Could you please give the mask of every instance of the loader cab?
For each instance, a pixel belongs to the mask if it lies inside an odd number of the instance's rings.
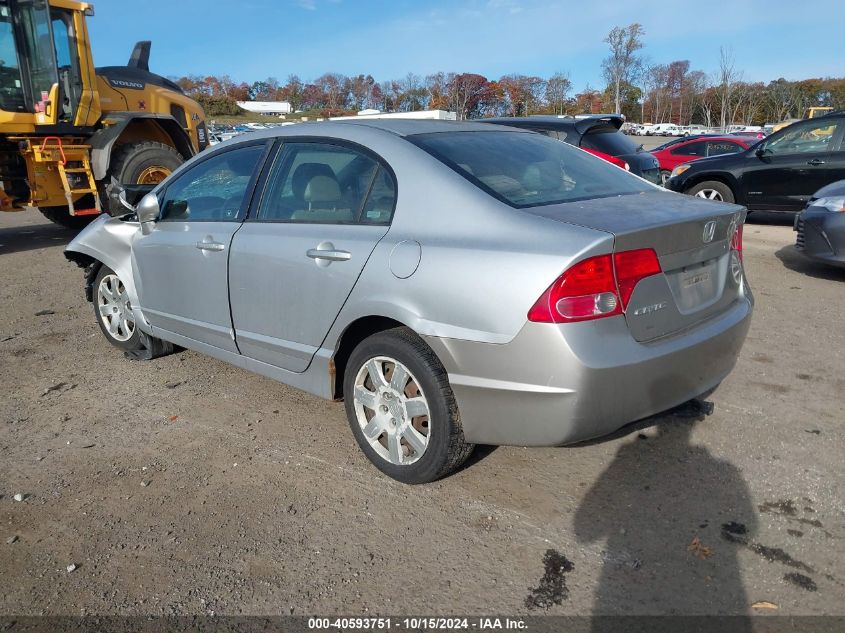
[[[91,67],[90,52],[89,59],[80,59],[80,40],[87,45],[83,11],[71,8],[72,3],[56,0],[52,4],[45,0],[0,0],[0,111],[32,114],[37,125],[63,124],[78,125],[88,123],[78,116],[84,90],[83,67]]]

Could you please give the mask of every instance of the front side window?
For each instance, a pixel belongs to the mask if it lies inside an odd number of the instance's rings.
[[[704,157],[706,154],[706,150],[707,144],[704,142],[692,142],[678,147],[672,150],[671,149],[671,154],[675,155],[697,157]]]
[[[389,222],[395,199],[395,186],[389,173],[372,157],[350,147],[318,142],[294,142],[285,144],[277,156],[268,175],[266,187],[258,211],[258,220],[306,223],[378,223]]]
[[[463,132],[422,134],[406,137],[410,141],[436,158],[490,195],[516,208],[523,208],[588,199],[633,194],[655,190],[653,186],[607,162],[569,145],[540,135],[506,131],[496,132]]]
[[[23,37],[20,53],[26,60],[28,67],[32,93],[30,97],[33,103],[29,104],[34,111],[43,112],[52,86],[58,82],[54,49],[50,29],[50,21],[49,8],[45,0],[30,0],[26,2],[19,2],[18,7],[20,11],[20,31]]]
[[[265,148],[264,144],[259,144],[230,150],[204,160],[191,168],[168,185],[160,202],[162,221],[238,221],[243,218],[247,201],[247,193],[257,166]]]
[[[808,153],[826,152],[832,150],[832,142],[839,123],[828,121],[794,124],[785,130],[781,135],[766,142],[764,146],[765,153],[778,155],[783,154]]]
[[[17,55],[15,48],[15,41],[10,8],[6,2],[0,2],[0,110],[15,112],[26,109],[24,94]]]

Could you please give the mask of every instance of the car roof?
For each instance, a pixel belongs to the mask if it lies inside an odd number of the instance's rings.
[[[584,134],[591,128],[604,123],[612,123],[618,131],[623,124],[624,120],[620,115],[607,114],[609,115],[591,115],[580,117],[549,115],[535,115],[524,117],[500,117],[483,119],[483,123],[492,123],[500,125],[512,125],[516,127],[532,127],[546,129],[552,128],[557,129],[575,130],[580,134]]]
[[[375,118],[369,119],[362,118],[360,119],[347,119],[327,122],[331,125],[351,125],[367,127],[386,131],[402,137],[427,133],[450,132],[491,132],[490,126],[470,121],[460,121],[417,119],[379,119]]]

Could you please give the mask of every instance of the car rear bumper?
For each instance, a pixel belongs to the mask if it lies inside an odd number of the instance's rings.
[[[836,213],[821,209],[811,207],[795,217],[794,228],[797,234],[795,248],[809,259],[837,266],[845,267],[845,213]]]
[[[467,441],[482,444],[536,446],[561,445],[604,435],[632,422],[671,408],[713,389],[732,371],[751,322],[753,300],[749,293],[736,302],[728,311],[688,331],[645,344],[633,340],[623,317],[563,325],[528,323],[510,343],[498,345],[432,337],[425,338],[445,365],[457,400]]]

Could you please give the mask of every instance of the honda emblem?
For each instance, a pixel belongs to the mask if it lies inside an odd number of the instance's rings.
[[[712,220],[707,222],[704,226],[702,238],[704,243],[709,243],[713,241],[715,233],[716,225],[716,221]]]

